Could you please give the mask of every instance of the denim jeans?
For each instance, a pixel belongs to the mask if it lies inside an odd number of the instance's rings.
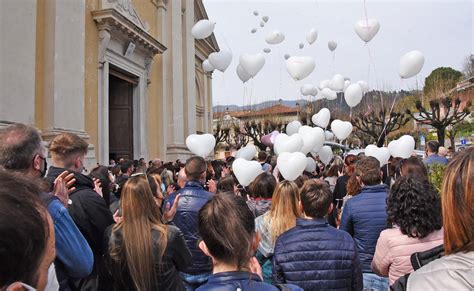
[[[387,291],[389,287],[389,282],[388,278],[384,277],[381,277],[375,274],[371,273],[363,273],[363,290],[366,291]]]
[[[193,291],[202,285],[207,282],[208,278],[211,274],[212,273],[206,273],[197,275],[193,275],[181,272],[179,274],[183,281],[183,284],[186,290],[187,291]]]

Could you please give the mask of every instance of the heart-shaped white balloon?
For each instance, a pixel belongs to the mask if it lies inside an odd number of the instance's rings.
[[[280,154],[277,159],[277,165],[280,172],[285,179],[285,180],[292,181],[296,180],[303,172],[306,168],[307,162],[306,156],[300,152],[296,152],[292,153],[285,152]]]
[[[274,143],[274,148],[275,154],[279,155],[280,154],[284,152],[299,152],[302,148],[304,144],[302,137],[298,134],[294,134],[290,136],[289,136],[285,134],[281,133],[276,136]]]
[[[320,81],[319,88],[321,90],[323,90],[325,88],[329,88],[331,82],[332,81],[327,79],[325,80]]]
[[[257,28],[253,28],[252,30],[251,28],[251,33],[256,33],[257,32]]]
[[[317,39],[318,35],[318,31],[314,28],[311,28],[311,29],[308,33],[306,37],[306,39],[310,45],[314,43]]]
[[[317,95],[318,92],[314,85],[310,84],[304,84],[300,89],[301,94],[304,96],[313,96]]]
[[[188,149],[194,154],[201,157],[206,158],[212,152],[214,148],[216,143],[215,138],[212,134],[192,134],[187,137],[185,142]]]
[[[329,100],[333,100],[337,99],[337,93],[329,88],[324,88],[321,92],[324,97]]]
[[[344,91],[344,81],[345,83],[344,77],[340,74],[335,74],[331,80],[330,85],[330,89],[331,89],[336,92],[340,92]]]
[[[244,83],[248,81],[251,77],[242,67],[240,64],[236,67],[236,71],[237,75],[242,82]]]
[[[316,164],[315,160],[311,157],[306,157],[307,161],[306,168],[305,166],[305,171],[311,173],[315,171],[316,169]]]
[[[242,158],[246,160],[251,160],[255,157],[257,150],[256,152],[256,147],[252,144],[250,144],[238,150],[235,155],[235,158]]]
[[[215,23],[207,19],[202,19],[197,22],[192,28],[191,33],[195,39],[203,39],[209,37],[213,32],[215,25]]]
[[[369,88],[368,83],[362,80],[361,80],[356,83],[362,88],[362,92],[364,93],[368,92]]]
[[[354,107],[358,105],[362,99],[363,94],[361,86],[358,84],[350,84],[344,93],[344,97],[346,102],[350,107]]]
[[[287,69],[287,70],[292,77],[296,80],[301,80],[305,78],[310,75],[313,71],[315,67],[315,62],[313,58],[312,57],[304,56],[292,56],[286,61]]]
[[[287,135],[291,136],[292,135],[298,133],[299,128],[302,126],[301,122],[296,120],[287,124],[286,129],[286,131]]]
[[[272,31],[271,31],[266,35],[265,40],[268,44],[278,44],[284,41],[285,37],[285,35],[279,31],[278,30],[274,30]]]
[[[333,157],[333,153],[331,147],[329,146],[323,146],[317,154],[319,157],[320,161],[326,165],[328,165],[331,161]]]
[[[265,53],[270,53],[271,51],[271,49],[269,48],[264,48],[263,51]]]
[[[302,137],[303,141],[303,146],[301,150],[300,151],[304,154],[306,154],[312,150],[318,145],[322,146],[325,140],[325,137],[324,132],[321,128],[317,127],[312,127],[304,125],[305,126],[300,127],[298,132],[301,137]]]
[[[285,54],[284,57],[285,60],[287,60],[291,57],[290,54]]]
[[[205,72],[210,72],[214,70],[215,69],[210,63],[208,59],[207,59],[203,61],[202,66],[202,67]]]
[[[255,161],[248,161],[242,158],[237,158],[232,164],[232,168],[235,175],[240,184],[245,187],[249,185],[255,178],[263,172],[262,167],[259,162]]]
[[[242,54],[239,59],[239,63],[244,70],[252,77],[255,77],[265,64],[265,57],[261,54]]]
[[[330,51],[334,51],[337,47],[337,43],[334,41],[329,41],[328,43],[328,47]]]
[[[367,20],[359,20],[355,25],[355,31],[358,36],[365,42],[368,42],[376,35],[380,28],[380,25],[377,19],[369,19]]]
[[[422,53],[419,51],[415,50],[407,53],[401,57],[400,61],[400,65],[399,74],[401,78],[409,78],[414,76],[418,74],[421,70],[424,64],[424,57]]]
[[[232,53],[226,50],[222,50],[218,52],[214,52],[209,55],[208,59],[211,65],[218,70],[222,72],[223,72],[227,69],[230,64],[232,60]]]
[[[409,135],[405,135],[396,140],[391,141],[388,145],[388,149],[390,153],[393,157],[408,158],[413,154],[415,147],[415,141],[413,137]]]
[[[325,140],[328,141],[332,141],[334,138],[334,134],[330,131],[326,130],[325,133]]]
[[[384,147],[380,147],[380,148],[375,145],[368,145],[365,149],[364,151],[366,156],[370,156],[376,158],[380,163],[381,168],[383,165],[387,164],[389,159],[390,159],[390,153],[388,148]]]
[[[269,18],[269,16],[262,16],[262,19],[265,23],[268,22]]]
[[[330,119],[330,114],[331,116],[329,109],[326,108],[322,108],[320,111],[312,116],[312,122],[316,125],[323,128],[326,128],[329,123]]]
[[[331,124],[331,129],[335,136],[341,141],[347,138],[351,133],[353,128],[351,123],[346,121],[342,121],[338,119],[335,119]]]

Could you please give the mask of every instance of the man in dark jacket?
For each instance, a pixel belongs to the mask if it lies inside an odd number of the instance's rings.
[[[213,194],[205,190],[203,186],[205,182],[207,166],[206,162],[203,158],[195,156],[190,158],[186,161],[185,170],[187,181],[182,189],[170,195],[166,200],[164,204],[173,205],[174,200],[179,193],[180,197],[179,203],[176,214],[172,222],[183,232],[186,243],[192,255],[192,263],[185,271],[180,273],[187,290],[193,290],[197,288],[201,285],[206,282],[212,270],[212,265],[210,259],[199,249],[198,244],[199,237],[197,220],[199,211],[207,201],[211,199]]]
[[[350,235],[329,225],[324,217],[332,211],[332,194],[327,183],[315,180],[310,180],[305,182],[301,191],[301,200],[300,205],[304,218],[297,219],[296,226],[281,235],[276,241],[273,259],[273,283],[289,283],[297,285],[306,290],[362,290],[362,273],[358,254],[353,240]]]
[[[94,189],[95,187],[93,180],[81,173],[84,167],[84,158],[87,152],[88,144],[77,135],[69,133],[65,133],[57,136],[51,141],[49,148],[52,156],[53,166],[49,168],[48,177],[54,179],[65,170],[73,173],[76,180],[74,186],[76,189],[70,195],[70,203],[68,210],[75,223],[88,242],[92,250],[94,257],[94,268],[91,274],[87,278],[75,281],[74,284],[76,288],[84,290],[98,290],[98,275],[103,266],[102,255],[102,241],[105,229],[114,222],[112,215],[105,202]]]
[[[362,190],[359,194],[349,199],[343,209],[341,221],[340,225],[340,229],[348,232],[355,240],[362,264],[362,268],[364,283],[364,288],[379,290],[384,290],[388,289],[388,278],[380,277],[374,274],[371,268],[371,264],[374,254],[377,241],[382,230],[387,228],[386,200],[388,193],[388,188],[386,184],[382,184],[382,174],[379,161],[372,157],[366,157],[356,163],[354,175],[355,174],[361,186]]]

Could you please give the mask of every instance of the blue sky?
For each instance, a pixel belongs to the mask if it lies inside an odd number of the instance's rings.
[[[203,0],[209,17],[216,22],[215,34],[221,48],[231,50],[233,54],[233,61],[224,74],[216,70],[213,74],[213,105],[237,104],[254,104],[264,101],[283,99],[291,100],[301,98],[298,88],[307,83],[318,85],[321,80],[330,78],[337,72],[354,81],[366,80],[372,89],[393,90],[422,88],[424,79],[434,69],[441,66],[449,66],[461,71],[463,61],[466,56],[473,53],[473,1],[385,1],[366,0],[368,18],[376,18],[380,23],[380,30],[368,45],[371,55],[369,60],[368,48],[354,32],[354,26],[357,20],[365,19],[364,1],[315,0],[299,1],[283,0],[263,1]],[[235,72],[239,57],[242,53],[260,53],[266,47],[272,49],[271,53],[265,54],[266,62],[264,67],[255,78],[244,84],[239,80]],[[284,57],[286,53],[293,55],[313,56],[317,64],[314,72],[304,80],[296,82],[287,73]],[[412,50],[418,50],[424,53],[425,59],[424,67],[417,77],[401,81],[398,75],[399,60],[401,56]],[[266,33],[274,29],[279,30],[285,34],[286,38],[284,42],[278,45],[267,45],[264,40]],[[318,30],[318,38],[312,46],[306,42],[306,34],[313,27]],[[333,57],[327,46],[329,40],[337,41],[338,46]],[[259,24],[263,15],[269,16],[269,21],[262,29]],[[255,35],[250,32],[252,28],[259,28]],[[304,43],[304,49],[299,50],[298,43]],[[260,16],[254,16],[252,11],[258,11]]]

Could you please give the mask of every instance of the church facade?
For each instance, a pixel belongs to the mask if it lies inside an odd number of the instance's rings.
[[[143,157],[148,160],[157,157],[166,160],[184,159],[190,154],[185,145],[187,134],[212,132],[212,75],[202,70],[202,63],[210,53],[220,50],[213,34],[205,40],[195,40],[190,33],[195,22],[208,17],[201,0],[18,0],[0,1],[1,50],[0,55],[1,84],[0,97],[0,128],[16,122],[31,124],[41,130],[44,140],[48,141],[61,132],[74,132],[89,141],[88,164],[108,164],[110,158],[136,159]]]

